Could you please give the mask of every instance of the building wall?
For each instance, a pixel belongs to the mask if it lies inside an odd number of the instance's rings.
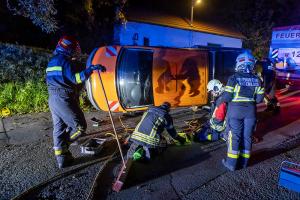
[[[222,47],[242,48],[242,43],[241,39],[216,35],[205,33],[192,31],[181,29],[173,28],[157,25],[148,24],[144,23],[132,22],[127,22],[126,25],[115,25],[115,35],[114,39],[116,44],[127,45],[134,45],[145,46],[144,42],[145,38],[149,38],[149,46],[156,46],[177,47],[182,48],[187,47],[191,47],[195,45],[207,46],[210,42],[211,45],[219,45]]]

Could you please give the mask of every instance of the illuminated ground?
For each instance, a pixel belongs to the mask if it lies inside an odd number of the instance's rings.
[[[280,164],[283,160],[300,161],[300,145],[300,91],[277,91],[283,109],[280,114],[274,116],[270,113],[265,113],[263,104],[258,106],[259,114],[259,124],[255,135],[263,140],[253,146],[254,151],[250,167],[236,172],[227,172],[220,163],[225,154],[226,144],[220,141],[213,143],[207,143],[203,144],[195,143],[191,146],[179,147],[171,147],[159,157],[155,158],[150,164],[136,163],[133,167],[125,185],[124,190],[119,193],[110,192],[112,170],[108,168],[101,180],[97,193],[97,199],[231,199],[300,199],[299,194],[277,187],[278,172]],[[27,189],[58,174],[52,150],[51,136],[52,128],[49,112],[40,114],[8,118],[4,121],[10,140],[6,145],[3,139],[0,149],[0,180],[0,199],[9,199]],[[55,181],[28,199],[85,199],[95,175],[102,164],[96,164],[88,167],[70,176]],[[177,128],[185,126],[184,120],[202,117],[205,113],[201,112],[193,116],[191,109],[180,109],[172,112]],[[94,116],[101,118],[105,121],[101,127],[92,127],[89,120],[89,132],[99,134],[99,128],[102,134],[111,131],[107,114],[103,113],[88,113],[85,118],[89,119]],[[77,158],[75,168],[94,159],[93,157],[84,157],[80,155],[78,146],[73,146],[71,150]],[[125,125],[134,126],[141,116],[137,116],[133,118],[123,118]],[[113,148],[108,149],[101,156],[107,155]],[[117,121],[117,126],[120,130],[121,124]],[[112,167],[118,162],[110,163]],[[118,115],[114,118],[118,121]]]

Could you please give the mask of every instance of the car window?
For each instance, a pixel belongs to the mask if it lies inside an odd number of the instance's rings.
[[[126,108],[130,108],[141,107],[153,104],[152,78],[153,50],[137,49],[128,49],[124,48],[121,53],[118,61],[117,72],[117,78],[118,92],[121,104]]]

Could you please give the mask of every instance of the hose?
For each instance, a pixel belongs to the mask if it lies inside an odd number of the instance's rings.
[[[109,157],[104,163],[96,175],[93,182],[92,187],[91,187],[87,197],[86,200],[93,199],[93,195],[96,187],[97,181],[100,175],[110,161],[112,161],[115,157],[116,159],[115,155],[118,151],[118,148],[116,148],[113,154],[112,153]]]
[[[13,200],[23,200],[29,195],[34,192],[43,188],[47,185],[57,180],[70,175],[76,173],[81,170],[87,167],[102,161],[111,160],[116,158],[118,157],[114,157],[115,155],[115,151],[112,155],[106,156],[102,158],[97,159],[85,164],[75,168],[69,170],[58,174],[47,180],[40,183],[39,184],[28,189],[12,199]],[[105,162],[104,164],[106,164]]]

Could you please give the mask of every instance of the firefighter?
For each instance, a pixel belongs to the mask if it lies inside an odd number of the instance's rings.
[[[256,121],[256,103],[262,102],[264,95],[264,89],[259,78],[253,73],[255,59],[252,54],[248,52],[244,52],[237,57],[236,61],[235,74],[229,77],[224,93],[222,97],[225,102],[228,102],[227,120],[229,131],[227,146],[227,158],[222,160],[223,165],[231,171],[233,171],[239,168],[245,168],[250,157],[250,153],[252,144],[251,137],[255,127]]]
[[[219,139],[224,137],[223,132],[225,131],[226,123],[225,117],[226,117],[227,106],[226,102],[221,102],[222,100],[221,95],[223,94],[224,90],[225,89],[223,84],[218,80],[217,79],[213,79],[208,83],[207,87],[207,91],[212,94],[213,101],[211,102],[212,104],[211,109],[210,120],[203,126],[198,130],[196,132],[194,136],[197,141],[214,141],[219,140]],[[223,139],[226,140],[226,137]]]
[[[274,113],[278,113],[280,110],[280,105],[275,95],[276,85],[276,81],[275,60],[274,60],[267,58],[262,61],[262,70],[263,84],[265,91],[265,96],[267,108],[265,111],[273,111]]]
[[[144,113],[141,120],[138,124],[131,136],[129,141],[132,142],[128,151],[127,155],[127,159],[131,159],[136,160],[140,159],[142,157],[146,159],[146,160],[150,160],[151,156],[151,152],[154,152],[164,146],[161,142],[162,133],[165,128],[171,137],[176,140],[183,144],[185,143],[185,138],[178,135],[174,127],[172,118],[169,113],[170,109],[170,103],[165,102],[160,106],[156,107],[152,106]]]
[[[59,41],[53,54],[53,56],[49,62],[46,71],[46,80],[48,89],[49,97],[48,101],[50,110],[52,115],[53,125],[53,137],[55,157],[59,168],[63,168],[69,166],[73,160],[73,158],[68,148],[70,144],[84,134],[87,126],[84,115],[79,106],[79,94],[78,87],[86,80],[87,80],[94,70],[98,70],[105,72],[105,67],[98,65],[93,65],[80,72],[72,62],[81,52],[79,42],[72,36],[63,36]]]

